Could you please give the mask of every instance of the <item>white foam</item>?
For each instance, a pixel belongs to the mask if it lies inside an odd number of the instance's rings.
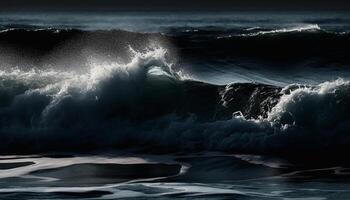
[[[308,24],[306,25],[301,25],[289,28],[285,28],[268,31],[260,31],[256,33],[244,34],[242,35],[247,36],[253,36],[262,35],[271,34],[282,33],[297,32],[314,31],[321,30],[321,28],[316,24]]]
[[[124,63],[113,61],[103,61],[91,58],[88,64],[89,69],[84,72],[71,70],[65,71],[60,71],[52,69],[41,70],[33,68],[27,71],[16,68],[9,70],[0,70],[0,80],[9,80],[13,81],[17,84],[21,84],[29,89],[24,94],[29,95],[36,93],[47,96],[52,98],[51,102],[43,112],[44,116],[63,99],[75,95],[84,95],[88,93],[91,93],[98,89],[101,82],[105,82],[111,79],[119,79],[123,81],[133,80],[134,81],[143,81],[148,75],[155,76],[164,75],[179,80],[185,80],[191,78],[181,71],[177,72],[172,69],[172,63],[169,63],[166,58],[167,50],[161,47],[151,47],[141,52],[136,51],[130,47],[131,61],[128,63]],[[98,95],[94,98],[98,100]]]
[[[287,114],[291,116],[289,117],[295,118],[297,113],[293,113],[293,108],[299,108],[302,110],[306,105],[308,103],[320,104],[322,100],[330,104],[335,103],[336,104],[340,102],[333,102],[336,98],[335,91],[350,87],[350,82],[342,79],[338,79],[334,81],[326,82],[322,83],[314,87],[308,86],[302,86],[283,95],[282,96],[276,106],[275,105],[268,114],[267,120],[273,124],[280,123],[283,116]],[[290,86],[288,86],[281,91],[283,92],[289,90]],[[326,99],[328,95],[335,97]],[[320,110],[320,115],[325,114],[327,115],[327,113],[323,113],[322,114]],[[294,124],[287,124],[288,126]]]
[[[291,27],[278,29],[265,31],[259,31],[254,33],[250,33],[237,35],[230,35],[217,37],[217,39],[229,38],[235,36],[253,36],[266,35],[284,33],[303,32],[319,31],[322,28],[317,24],[304,24],[300,25]],[[246,30],[251,31],[261,27],[253,27],[255,28],[246,29]]]

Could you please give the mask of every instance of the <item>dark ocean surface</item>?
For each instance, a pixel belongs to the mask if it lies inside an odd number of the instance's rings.
[[[0,13],[0,199],[147,199],[151,198],[168,199],[258,199],[305,200],[350,199],[350,171],[347,156],[350,151],[350,14],[325,12],[191,12],[49,13]]]

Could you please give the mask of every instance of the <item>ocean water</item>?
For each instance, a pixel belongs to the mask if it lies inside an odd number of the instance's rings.
[[[343,12],[225,12],[221,13],[199,12],[182,12],[58,13],[0,13],[0,199],[173,199],[266,199],[299,200],[350,199],[350,181],[347,155],[350,150],[350,69],[350,14]]]

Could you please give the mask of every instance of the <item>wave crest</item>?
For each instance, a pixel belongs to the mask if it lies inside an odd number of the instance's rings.
[[[267,31],[259,31],[255,33],[243,34],[241,35],[244,36],[254,36],[270,34],[288,33],[299,32],[307,32],[318,31],[323,30],[318,26],[320,25],[314,24],[309,24],[305,25],[302,25],[294,27],[289,28],[285,28],[273,30]]]
[[[345,126],[350,119],[348,114],[350,110],[350,106],[348,103],[350,99],[349,93],[350,91],[350,82],[340,79],[330,82],[325,82],[319,85],[313,87],[309,86],[300,86],[297,88],[289,86],[282,90],[287,93],[282,96],[277,104],[272,109],[267,118],[271,122],[287,127],[289,126],[303,128],[307,132],[314,132],[331,134],[332,132],[337,134],[345,131],[350,127]]]

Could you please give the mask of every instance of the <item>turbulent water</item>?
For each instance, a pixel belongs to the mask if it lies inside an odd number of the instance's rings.
[[[307,12],[285,13],[255,13],[251,12],[223,13],[4,13],[0,14],[0,139],[0,199],[81,199],[149,198],[266,199],[348,199],[350,195],[347,154],[350,150],[350,69],[350,16],[346,13],[313,13]]]

